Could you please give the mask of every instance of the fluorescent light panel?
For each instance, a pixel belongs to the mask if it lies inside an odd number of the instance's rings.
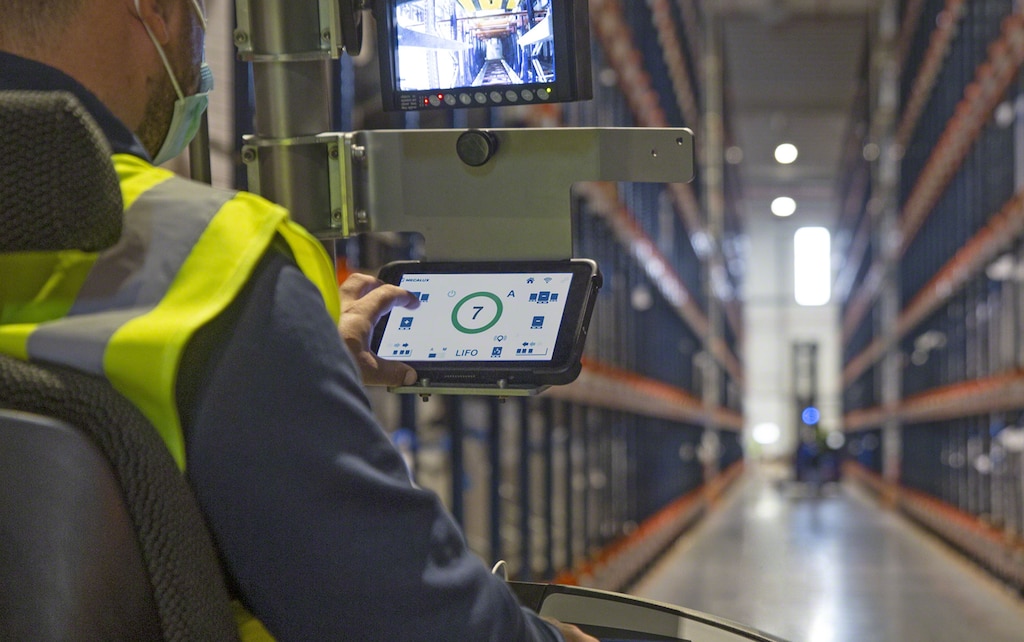
[[[797,304],[804,306],[820,306],[829,302],[831,295],[831,263],[830,232],[824,227],[805,227],[797,230],[794,236],[794,293]]]

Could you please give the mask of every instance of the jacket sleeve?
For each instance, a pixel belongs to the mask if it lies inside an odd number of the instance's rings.
[[[553,627],[519,605],[509,589],[468,549],[461,532],[435,494],[413,485],[403,460],[373,416],[355,366],[313,285],[283,258],[273,255],[266,258],[241,299],[190,346],[180,398],[186,406],[187,474],[207,518],[232,583],[242,602],[280,640],[562,640]]]

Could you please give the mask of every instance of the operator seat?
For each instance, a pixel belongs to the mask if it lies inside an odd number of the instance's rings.
[[[161,438],[139,411],[104,380],[62,367],[25,362],[0,354],[0,640],[237,640],[225,583],[211,539],[191,491]],[[65,92],[0,91],[0,253],[73,249],[98,252],[118,241],[123,215],[120,189],[104,136],[76,98]],[[5,284],[20,277],[0,272],[0,298]]]

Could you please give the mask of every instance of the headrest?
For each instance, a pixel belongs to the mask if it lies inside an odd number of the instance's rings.
[[[79,101],[69,92],[0,91],[0,214],[4,222],[0,229],[0,252],[73,250],[98,251],[113,245],[120,237],[123,217],[123,210],[120,187],[111,159],[111,150],[101,130]]]

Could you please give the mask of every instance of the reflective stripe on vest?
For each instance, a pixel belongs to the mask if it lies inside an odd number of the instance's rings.
[[[182,355],[193,333],[220,314],[238,295],[277,235],[286,241],[300,269],[316,284],[335,323],[340,312],[334,269],[320,243],[287,217],[286,210],[254,195],[217,190],[186,181],[131,155],[114,155],[114,163],[120,179],[126,212],[124,232],[118,244],[96,256],[79,252],[37,253],[0,257],[0,351],[23,358],[53,362],[105,377],[155,425],[182,471],[185,466],[184,443],[174,388]]]

